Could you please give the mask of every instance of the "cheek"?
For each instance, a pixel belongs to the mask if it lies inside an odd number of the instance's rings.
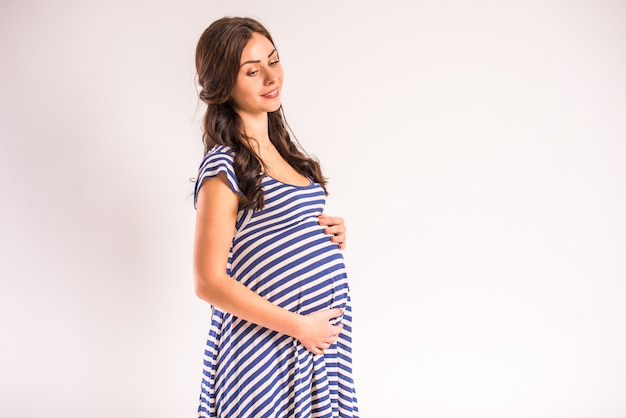
[[[245,96],[237,95],[231,95],[231,103],[234,109],[237,110],[241,110],[249,108],[250,104],[250,102]]]
[[[246,101],[249,94],[250,89],[244,83],[238,82],[233,89],[231,93],[231,100],[236,104],[240,104]]]

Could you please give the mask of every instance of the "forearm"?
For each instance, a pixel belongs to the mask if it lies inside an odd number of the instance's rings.
[[[196,280],[196,293],[199,298],[236,316],[251,322],[290,336],[298,339],[301,334],[304,317],[298,314],[282,308],[270,302],[227,275],[223,275],[210,281],[204,280],[200,276]]]

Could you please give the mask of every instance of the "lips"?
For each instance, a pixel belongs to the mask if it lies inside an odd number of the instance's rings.
[[[269,98],[274,98],[279,96],[279,88],[275,88],[267,93],[263,94],[262,97]]]

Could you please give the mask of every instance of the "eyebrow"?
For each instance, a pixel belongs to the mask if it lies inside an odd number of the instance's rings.
[[[250,61],[243,62],[240,66],[240,68],[245,65],[248,64],[260,63],[262,61],[260,60],[248,60]],[[275,53],[276,53],[276,49],[273,49],[269,55],[266,57],[269,58]]]

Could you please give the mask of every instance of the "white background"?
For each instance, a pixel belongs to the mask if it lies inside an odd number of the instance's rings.
[[[303,146],[321,159],[330,182],[329,213],[346,218],[349,248],[345,251],[354,302],[354,367],[362,417],[615,418],[626,416],[626,3],[618,1],[322,1],[67,1],[0,1],[0,416],[10,418],[33,417],[195,417],[209,307],[193,294],[191,260],[194,217],[191,181],[202,156],[200,121],[203,110],[197,100],[194,73],[195,44],[206,26],[223,15],[247,15],[260,19],[273,33],[286,73],[284,104],[288,119]]]

